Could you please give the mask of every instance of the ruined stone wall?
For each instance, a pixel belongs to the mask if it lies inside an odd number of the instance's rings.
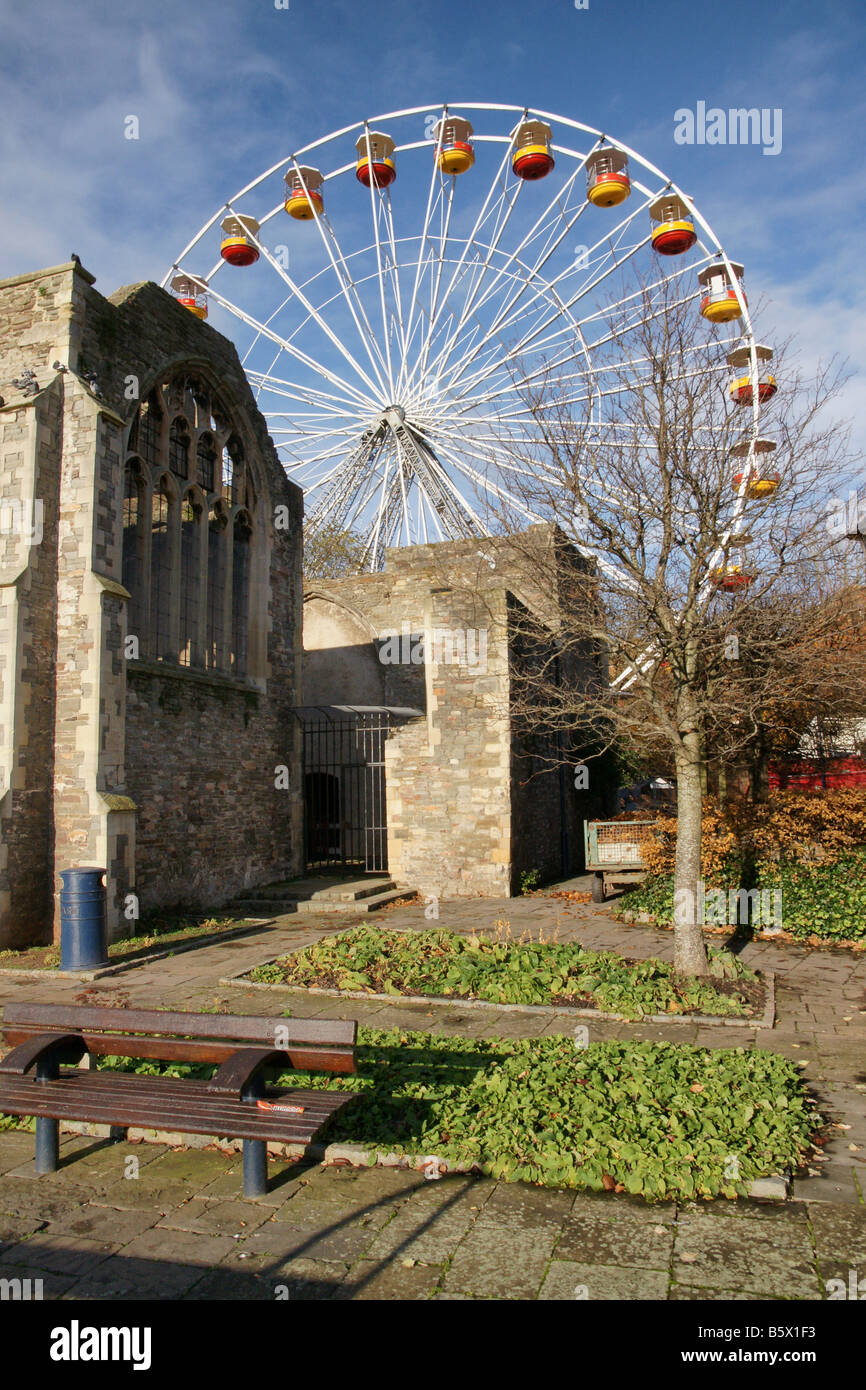
[[[383,664],[384,704],[417,706],[425,715],[393,731],[385,744],[389,870],[394,877],[436,897],[503,896],[520,891],[522,874],[535,869],[544,881],[579,871],[583,864],[582,818],[591,814],[592,795],[575,787],[573,770],[557,766],[558,744],[542,733],[536,740],[519,737],[513,719],[515,650],[521,636],[512,619],[516,608],[539,615],[553,636],[561,600],[559,566],[581,562],[554,527],[538,526],[515,538],[458,541],[389,551],[384,572],[309,585],[318,606],[331,601],[336,625],[340,611],[352,612],[356,635],[367,625],[371,647],[390,633],[424,634],[430,650],[424,665]],[[442,644],[437,654],[434,633],[484,633],[486,649],[482,668],[477,638],[473,661],[451,662]],[[316,698],[327,692],[327,663],[338,648],[316,652]],[[584,679],[579,660],[570,659],[568,678]],[[309,646],[318,625],[311,623]]]
[[[451,587],[447,581],[447,561],[462,562],[465,548],[460,542],[433,547],[421,546],[389,551],[384,572],[310,585],[317,595],[362,615],[376,637],[380,657],[388,654],[383,644],[393,635],[407,639],[405,652],[411,659],[382,661],[384,704],[422,710],[424,714],[390,733],[385,749],[389,871],[396,879],[440,898],[471,895],[506,896],[510,890],[510,769],[508,707],[508,658],[503,584],[490,587],[480,602],[470,585]],[[487,651],[467,650],[465,660],[453,660],[461,652],[434,643],[434,634],[476,632],[485,630]],[[428,644],[423,665],[412,660],[412,636],[425,635]]]
[[[53,911],[53,884],[49,859],[53,831],[52,784],[55,713],[55,649],[57,558],[57,503],[62,392],[55,383],[34,402],[0,409],[0,509],[5,508],[4,526],[0,527],[0,948],[51,942]],[[19,513],[29,526],[30,536],[10,526],[14,501],[27,505]],[[38,499],[42,504],[41,516],[29,506]]]
[[[131,927],[123,911],[129,893],[138,894],[141,908],[181,901],[193,907],[215,907],[247,886],[294,871],[301,862],[301,815],[297,728],[288,711],[299,699],[301,620],[301,494],[287,482],[232,345],[152,283],[126,288],[108,300],[95,292],[90,274],[73,263],[0,283],[0,500],[23,490],[43,500],[44,536],[34,545],[0,536],[0,946],[48,940],[61,869],[89,863],[108,867],[109,933],[115,937]],[[125,436],[132,417],[156,378],[181,365],[207,377],[228,403],[259,481],[259,520],[266,538],[255,593],[256,672],[252,678],[184,674],[163,663],[131,662],[126,646],[128,594],[121,582]],[[25,366],[33,369],[40,389],[31,397],[11,384]]]

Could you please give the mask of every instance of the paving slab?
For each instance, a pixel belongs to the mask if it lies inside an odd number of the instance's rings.
[[[555,1250],[555,1259],[602,1266],[622,1266],[667,1271],[670,1266],[676,1228],[671,1224],[643,1222],[609,1221],[571,1216],[564,1225]]]
[[[481,1216],[459,1246],[444,1277],[443,1286],[446,1290],[470,1293],[474,1296],[509,1300],[535,1298],[541,1285],[556,1242],[558,1227],[550,1222],[533,1226],[504,1225],[490,1217]]]
[[[801,1223],[791,1224],[744,1217],[737,1222],[706,1213],[701,1215],[683,1215],[677,1221],[672,1273],[677,1283],[687,1283],[703,1287],[738,1288],[770,1298],[780,1297],[806,1299],[822,1297],[809,1233]]]
[[[539,1300],[607,1301],[664,1300],[667,1296],[669,1277],[666,1271],[590,1263],[556,1258],[550,1263],[538,1295]]]

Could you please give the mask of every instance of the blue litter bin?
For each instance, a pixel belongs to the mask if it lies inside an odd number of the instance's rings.
[[[62,888],[60,901],[61,917],[61,970],[89,969],[107,963],[105,869],[94,867],[81,867],[61,871]]]

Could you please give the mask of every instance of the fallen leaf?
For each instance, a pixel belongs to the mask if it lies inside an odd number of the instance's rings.
[[[689,1088],[691,1092],[698,1093],[705,1091],[705,1086],[701,1083],[693,1083]]]

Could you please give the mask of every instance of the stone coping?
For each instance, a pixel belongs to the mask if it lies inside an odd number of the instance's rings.
[[[245,977],[254,966],[218,980],[219,984],[297,994],[303,997],[318,996],[347,1000],[380,1002],[396,1006],[408,1005],[441,1006],[464,1009],[485,1009],[500,1013],[527,1013],[552,1019],[561,1016],[638,1024],[653,1023],[682,1023],[720,1025],[766,1030],[773,1028],[775,1021],[775,977],[773,972],[755,972],[765,986],[765,1008],[760,1018],[745,1018],[692,1013],[674,1014],[646,1014],[634,1019],[618,1013],[566,1005],[537,1005],[502,1003],[458,997],[373,993],[298,986],[279,983],[254,982]]]
[[[59,968],[33,969],[0,968],[0,977],[41,980],[56,978],[65,979],[75,979],[87,982],[124,972],[175,955],[201,947],[215,945],[273,924],[275,918],[265,919],[251,918],[243,925],[160,948],[156,947],[133,959],[121,959],[108,965],[87,970],[63,970]]]

